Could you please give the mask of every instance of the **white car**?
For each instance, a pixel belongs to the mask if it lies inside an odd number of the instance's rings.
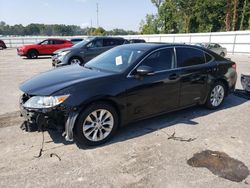
[[[223,47],[219,44],[215,43],[197,43],[196,45],[204,47],[211,50],[212,51],[222,56],[223,57],[225,57],[227,54],[227,49]]]

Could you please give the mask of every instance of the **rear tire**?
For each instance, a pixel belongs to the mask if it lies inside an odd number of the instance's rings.
[[[27,58],[31,59],[35,59],[38,58],[38,52],[35,50],[29,50],[27,54]]]
[[[225,53],[223,51],[222,53],[221,51],[220,56],[225,57]]]
[[[99,145],[104,143],[112,137],[115,133],[118,127],[118,115],[114,107],[109,104],[100,102],[101,103],[95,103],[86,108],[79,116],[78,120],[75,125],[74,132],[74,136],[77,142],[81,145],[90,146],[94,146]]]
[[[226,94],[227,90],[226,92],[226,87],[224,83],[220,81],[216,82],[215,82],[213,86],[211,88],[206,101],[206,107],[210,109],[216,109],[220,107],[224,101]]]

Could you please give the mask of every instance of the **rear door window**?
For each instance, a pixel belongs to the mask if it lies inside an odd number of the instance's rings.
[[[125,40],[123,39],[116,39],[116,45],[121,45],[125,43]]]
[[[98,48],[103,47],[103,40],[101,39],[98,39],[94,40],[87,45],[88,48]]]
[[[218,44],[215,44],[214,46],[215,48],[219,48],[222,47]]]
[[[204,51],[192,48],[184,47],[177,47],[176,49],[177,63],[177,67],[186,67],[191,66],[204,64],[206,62],[205,57]]]
[[[117,40],[115,39],[103,39],[103,46],[105,47],[109,46],[113,46],[117,45]]]
[[[64,44],[64,41],[60,40],[55,40],[54,39],[53,44]]]
[[[143,61],[141,65],[149,66],[153,68],[155,72],[160,71],[162,71],[171,69],[173,67],[174,63],[174,53],[172,48],[166,48],[168,49],[163,49],[155,52],[153,53]]]

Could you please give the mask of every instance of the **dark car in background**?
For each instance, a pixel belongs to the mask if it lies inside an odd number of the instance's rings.
[[[147,42],[143,39],[130,39],[126,41],[128,41],[128,43],[145,43]]]
[[[54,52],[54,56],[52,58],[52,65],[56,67],[68,65],[73,64],[83,64],[87,62],[102,53],[116,46],[124,44],[125,40],[124,38],[112,37],[89,37],[91,38],[87,38],[81,42],[78,43],[71,48],[62,49]]]
[[[74,44],[76,44],[84,40],[83,38],[73,38],[69,40]]]
[[[0,49],[6,49],[7,47],[4,41],[2,40],[0,40]]]
[[[196,105],[205,105],[211,109],[215,109],[221,106],[225,98],[230,92],[234,90],[237,78],[236,67],[235,63],[220,56],[213,52],[197,46],[172,44],[158,44],[143,43],[139,44],[129,44],[116,47],[98,56],[87,63],[84,66],[76,65],[67,66],[40,74],[22,84],[20,88],[24,94],[22,95],[20,103],[21,111],[23,115],[31,125],[49,126],[56,126],[64,130],[65,139],[69,141],[75,138],[79,143],[87,145],[97,145],[103,143],[113,136],[118,127],[131,122],[166,113],[172,111]]]
[[[59,49],[70,47],[74,45],[73,43],[68,40],[55,38],[51,38],[49,39],[43,40],[43,41],[36,44],[25,45],[21,47],[17,48],[18,55],[22,56],[26,56],[28,58],[36,58],[39,56],[48,55],[52,55],[54,51],[58,50]]]

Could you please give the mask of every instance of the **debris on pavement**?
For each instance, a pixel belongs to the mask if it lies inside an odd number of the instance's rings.
[[[61,159],[56,153],[52,153],[51,152],[50,157],[56,156],[54,157],[57,157],[60,162],[61,160]]]
[[[199,153],[194,154],[192,158],[190,158],[187,162],[190,166],[195,167],[204,167],[208,169],[214,174],[220,177],[233,181],[237,182],[241,182],[245,179],[246,179],[249,174],[249,170],[247,166],[242,162],[236,159],[232,158],[228,155],[226,153],[217,151],[206,150]]]
[[[38,156],[33,156],[36,158],[40,158],[42,156],[44,145],[44,132],[42,132],[42,141],[41,148],[39,152]]]
[[[195,140],[198,138],[191,138],[185,139],[181,137],[177,137],[175,136],[175,132],[170,136],[167,138],[170,139],[183,142],[190,142]]]

